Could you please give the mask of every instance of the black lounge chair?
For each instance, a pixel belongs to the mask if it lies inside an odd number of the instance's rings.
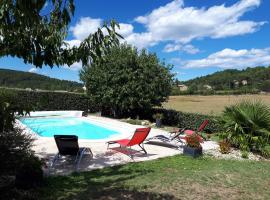
[[[93,158],[93,154],[90,148],[86,148],[84,147],[80,148],[78,144],[78,137],[75,135],[54,135],[54,138],[59,152],[56,154],[51,164],[51,166],[52,168],[55,163],[55,162],[61,158],[61,156],[65,156],[68,155],[72,156],[76,156],[75,162],[76,164],[76,169],[78,169],[80,163],[83,156],[86,152],[89,152]]]
[[[168,146],[173,147],[178,149],[182,148],[185,144],[185,143],[180,136],[182,135],[185,129],[182,129],[182,130],[175,134],[170,134],[170,136],[168,137],[164,135],[157,135],[146,140],[147,142],[152,143],[156,143],[164,146]],[[159,141],[161,142],[158,142]]]

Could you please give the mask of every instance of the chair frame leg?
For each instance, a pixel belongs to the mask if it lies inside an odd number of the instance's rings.
[[[78,169],[83,156],[85,153],[86,152],[88,151],[91,155],[93,158],[93,153],[91,149],[89,148],[83,148],[83,149],[80,153],[79,151],[76,157],[75,164],[76,162],[76,172]]]
[[[59,159],[60,155],[58,152],[54,157],[51,163],[50,167],[53,167],[57,160]]]
[[[142,143],[137,145],[142,149],[142,150],[146,155],[147,153],[147,152],[144,147],[144,144]]]

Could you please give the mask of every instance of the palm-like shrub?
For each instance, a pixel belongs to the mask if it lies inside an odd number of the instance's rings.
[[[222,135],[223,138],[226,139],[233,145],[240,148],[242,150],[253,150],[261,152],[264,148],[266,146],[270,143],[270,107],[266,105],[259,101],[243,101],[239,103],[225,108],[225,109],[221,118],[221,123],[225,131]]]

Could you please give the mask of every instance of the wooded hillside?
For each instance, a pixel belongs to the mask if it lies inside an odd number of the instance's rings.
[[[25,89],[26,88],[36,89],[47,90],[62,90],[74,92],[82,92],[82,88],[84,86],[80,83],[72,81],[62,80],[57,79],[48,77],[46,76],[33,73],[20,71],[5,69],[0,69],[0,87],[19,88]]]

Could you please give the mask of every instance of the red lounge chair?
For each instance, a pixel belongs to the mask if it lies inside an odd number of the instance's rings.
[[[203,121],[203,122],[197,130],[198,131],[190,130],[184,130],[183,132],[185,136],[180,136],[181,139],[185,139],[186,134],[187,135],[191,135],[196,132],[198,135],[200,142],[203,143],[204,139],[199,133],[203,131],[209,122],[210,121],[206,119],[206,120]]]
[[[138,145],[146,155],[147,153],[143,145],[144,140],[146,139],[150,132],[151,128],[137,128],[134,133],[133,137],[130,139],[124,139],[112,141],[107,142],[109,149],[109,145],[114,144],[119,144],[121,148],[124,147],[130,147],[136,145]]]

